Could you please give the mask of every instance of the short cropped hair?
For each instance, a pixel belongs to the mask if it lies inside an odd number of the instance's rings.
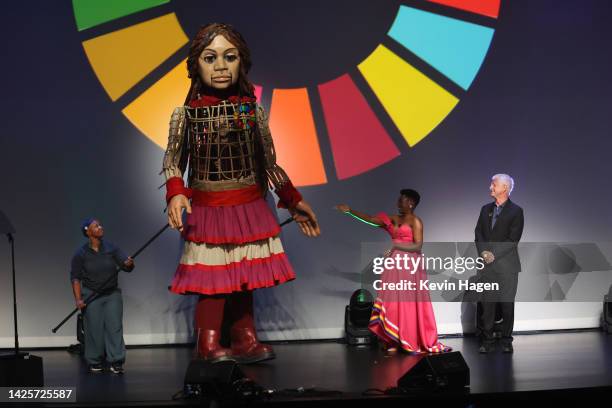
[[[410,189],[402,189],[399,194],[412,199],[413,199],[415,208],[417,207],[420,201],[420,195],[416,190]]]
[[[492,181],[496,179],[500,181],[508,187],[509,195],[511,194],[514,188],[514,181],[512,177],[507,174],[499,173],[501,174],[495,174],[491,179]]]

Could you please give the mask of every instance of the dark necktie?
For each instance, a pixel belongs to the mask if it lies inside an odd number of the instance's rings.
[[[498,217],[501,212],[502,208],[501,206],[496,206],[494,209],[493,213],[492,224],[492,230],[494,227]]]

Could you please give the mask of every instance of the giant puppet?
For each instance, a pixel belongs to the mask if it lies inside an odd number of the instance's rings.
[[[274,358],[273,348],[258,341],[253,319],[253,293],[255,289],[274,286],[295,279],[295,274],[288,260],[279,237],[280,226],[264,198],[270,185],[279,198],[278,206],[289,211],[305,235],[315,238],[320,232],[315,214],[293,185],[285,172],[276,162],[274,147],[265,112],[256,100],[253,86],[247,76],[251,63],[250,52],[242,36],[230,25],[213,23],[202,27],[191,44],[187,64],[191,84],[184,106],[175,109],[171,118],[168,145],[163,162],[166,183],[169,224],[180,231],[185,241],[184,249],[171,286],[171,291],[180,294],[197,294],[199,298],[195,311],[195,323],[199,356],[210,361],[234,360],[244,364]],[[220,332],[224,320],[229,320],[231,348],[220,346]],[[183,177],[186,172],[188,183],[185,187]],[[187,214],[184,224],[182,218],[184,209]]]

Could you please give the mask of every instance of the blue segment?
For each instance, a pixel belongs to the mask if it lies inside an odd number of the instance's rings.
[[[466,90],[470,87],[485,57],[492,39],[494,30],[490,28],[400,5],[399,11],[388,35],[395,40]]]

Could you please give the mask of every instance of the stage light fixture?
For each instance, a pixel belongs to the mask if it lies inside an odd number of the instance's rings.
[[[369,331],[368,327],[374,302],[372,294],[367,289],[358,289],[351,296],[349,305],[346,306],[345,313],[345,334],[346,340],[349,345],[370,345],[376,342],[375,336]]]

